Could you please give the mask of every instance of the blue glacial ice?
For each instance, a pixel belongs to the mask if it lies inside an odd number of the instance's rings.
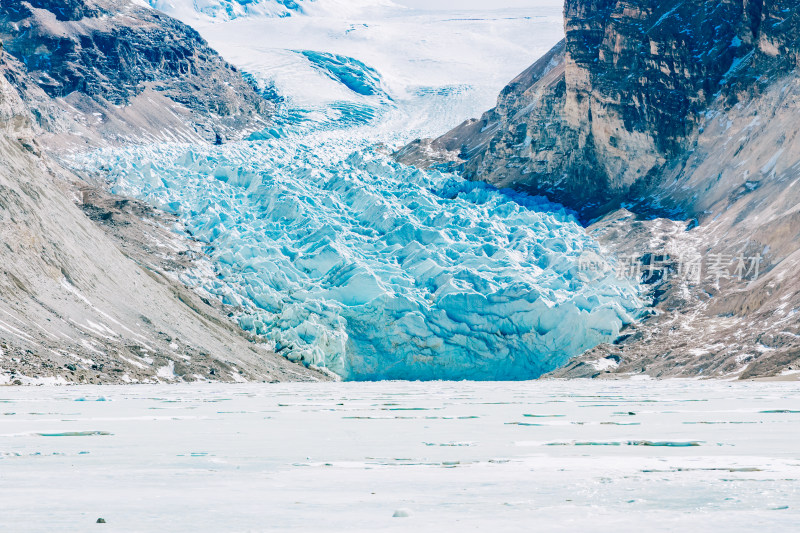
[[[333,80],[340,83],[358,95],[367,96],[374,96],[378,95],[389,98],[382,87],[382,81],[378,72],[357,59],[332,53],[309,50],[304,50],[298,52],[308,60],[312,66]]]
[[[239,310],[237,318],[242,327],[272,340],[276,351],[295,361],[327,368],[346,379],[529,379],[560,366],[570,357],[617,336],[622,326],[633,321],[642,305],[635,286],[600,271],[580,271],[577,259],[584,253],[603,254],[570,213],[543,199],[502,191],[435,170],[419,170],[396,163],[378,147],[354,148],[329,131],[326,135],[268,138],[219,146],[161,145],[104,150],[78,157],[75,165],[104,175],[116,193],[136,197],[178,214],[189,234],[204,243],[216,269],[216,277],[199,277],[194,282]]]

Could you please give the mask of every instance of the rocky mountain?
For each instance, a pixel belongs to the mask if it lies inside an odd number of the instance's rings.
[[[800,261],[800,140],[798,63],[800,8],[786,0],[719,1],[566,0],[565,39],[503,89],[495,108],[437,139],[416,141],[395,155],[401,162],[459,170],[472,179],[546,196],[573,209],[605,250],[581,257],[580,270],[615,268],[618,277],[638,279],[650,306],[644,319],[627,326],[615,343],[599,345],[550,375],[559,377],[676,376],[791,379],[800,377],[800,284],[794,275]],[[55,381],[88,382],[329,379],[327,375],[277,357],[264,337],[243,332],[232,320],[241,309],[228,306],[206,289],[224,282],[180,219],[134,200],[109,194],[111,169],[101,165],[80,176],[58,164],[65,152],[157,142],[224,143],[267,125],[273,107],[242,74],[211,50],[194,30],[133,0],[11,0],[0,5],[0,215],[0,261],[0,383]],[[569,267],[570,279],[606,278],[605,274],[575,272]],[[599,301],[593,296],[574,308],[577,316]],[[563,341],[578,340],[577,329],[565,332]],[[617,263],[592,259],[615,254]],[[423,334],[415,327],[407,345]],[[235,172],[218,172],[223,182]]]
[[[213,142],[241,136],[266,124],[273,108],[242,75],[209,47],[196,31],[171,17],[128,0],[10,0],[0,5],[0,35],[6,51],[23,64],[31,79],[49,96],[55,100],[74,124],[59,129],[57,143],[76,146],[134,141],[208,140]]]
[[[56,382],[107,383],[167,381],[324,380],[329,377],[275,355],[266,340],[244,332],[229,318],[230,310],[215,299],[188,286],[185,280],[215,275],[197,243],[173,229],[181,229],[177,219],[134,200],[111,196],[101,183],[87,181],[60,166],[50,154],[81,142],[103,144],[134,141],[152,135],[204,137],[213,142],[218,133],[243,129],[266,119],[271,104],[262,100],[232,67],[228,66],[187,27],[147,9],[123,2],[3,2],[0,11],[5,51],[0,51],[0,324],[0,384]]]
[[[396,154],[401,161],[421,165],[437,164],[462,170],[469,178],[547,196],[576,210],[599,240],[638,270],[653,300],[653,315],[632,329],[614,345],[604,345],[580,358],[555,375],[572,377],[644,372],[654,375],[792,376],[800,367],[800,285],[793,274],[800,254],[800,225],[798,219],[800,164],[800,79],[798,73],[800,6],[784,0],[719,1],[567,0],[565,7],[565,39],[504,89],[495,108],[435,140],[418,140]]]

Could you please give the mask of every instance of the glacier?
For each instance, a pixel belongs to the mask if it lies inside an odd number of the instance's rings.
[[[375,104],[371,95],[359,94],[346,85],[348,78],[366,82],[366,90],[398,105],[411,104],[404,120],[392,125],[396,130],[416,130],[415,135],[437,135],[494,106],[499,90],[563,37],[562,3],[557,0],[537,0],[526,7],[498,10],[495,5],[503,5],[504,0],[487,3],[484,9],[464,9],[467,3],[430,0],[424,9],[407,7],[407,1],[365,0],[295,0],[298,8],[287,10],[284,2],[276,0],[147,0],[153,5],[192,26],[227,60],[289,99],[293,107],[306,109],[348,102],[362,106]],[[226,5],[238,15],[229,17]]]
[[[393,3],[365,0],[350,7],[374,6],[371,17],[329,16],[226,20],[224,13],[208,24],[194,22],[210,42],[277,99],[279,109],[272,125],[245,140],[219,146],[164,144],[107,149],[74,156],[72,166],[109,184],[114,193],[140,199],[178,215],[181,231],[203,243],[215,271],[186,273],[183,281],[233,307],[233,316],[243,328],[267,339],[273,350],[294,361],[325,368],[347,380],[434,379],[512,380],[536,378],[599,343],[612,341],[644,308],[637,284],[614,278],[610,269],[580,270],[580,258],[605,256],[569,211],[546,200],[470,182],[450,173],[406,167],[391,159],[391,150],[415,138],[440,132],[483,109],[528,59],[513,51],[545,49],[559,38],[560,18],[535,9],[457,17],[448,12],[432,17],[412,10],[399,15]],[[232,3],[175,1],[171,9],[179,12]],[[314,0],[315,9],[336,8],[338,0]],[[239,5],[290,6],[291,2],[232,2]],[[528,30],[537,26],[542,30],[537,37]]]
[[[444,172],[406,167],[392,160],[380,144],[355,149],[328,127],[315,134],[285,132],[279,137],[213,146],[167,144],[104,150],[77,157],[75,164],[104,178],[115,193],[139,198],[179,215],[186,232],[206,245],[218,275],[188,281],[241,310],[237,316],[240,326],[271,340],[276,351],[295,361],[326,368],[349,380],[408,379],[533,379],[598,343],[614,340],[623,326],[632,322],[641,306],[636,287],[603,271],[583,271],[578,267],[581,254],[603,254],[569,211],[544,199],[494,189]]]

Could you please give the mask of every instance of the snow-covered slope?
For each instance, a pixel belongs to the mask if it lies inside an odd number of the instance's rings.
[[[385,129],[411,137],[442,133],[463,120],[494,105],[497,93],[508,81],[563,37],[561,5],[548,0],[532,2],[530,7],[496,10],[489,3],[485,9],[470,10],[450,9],[430,11],[410,8],[382,0],[307,0],[294,3],[270,1],[235,3],[245,16],[231,19],[224,10],[205,8],[205,4],[191,0],[170,0],[168,6],[161,1],[156,6],[192,25],[223,57],[279,93],[294,107],[326,109],[331,103],[344,101],[382,108],[389,98],[399,118]],[[381,92],[374,96],[355,90],[341,79],[341,69],[334,64],[319,62],[320,54],[327,54],[350,66],[350,71],[376,78]],[[266,17],[255,12],[256,8],[275,12],[301,14],[288,17]]]

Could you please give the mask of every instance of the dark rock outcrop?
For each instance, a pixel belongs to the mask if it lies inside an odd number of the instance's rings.
[[[227,63],[191,28],[169,16],[125,0],[7,0],[0,5],[0,33],[5,49],[25,65],[32,79],[50,96],[61,100],[71,113],[78,112],[90,129],[105,135],[106,141],[123,140],[138,136],[145,140],[156,138],[165,130],[178,133],[183,137],[198,136],[212,142],[219,136],[226,138],[239,136],[264,124],[269,118],[272,107],[236,69]]]

